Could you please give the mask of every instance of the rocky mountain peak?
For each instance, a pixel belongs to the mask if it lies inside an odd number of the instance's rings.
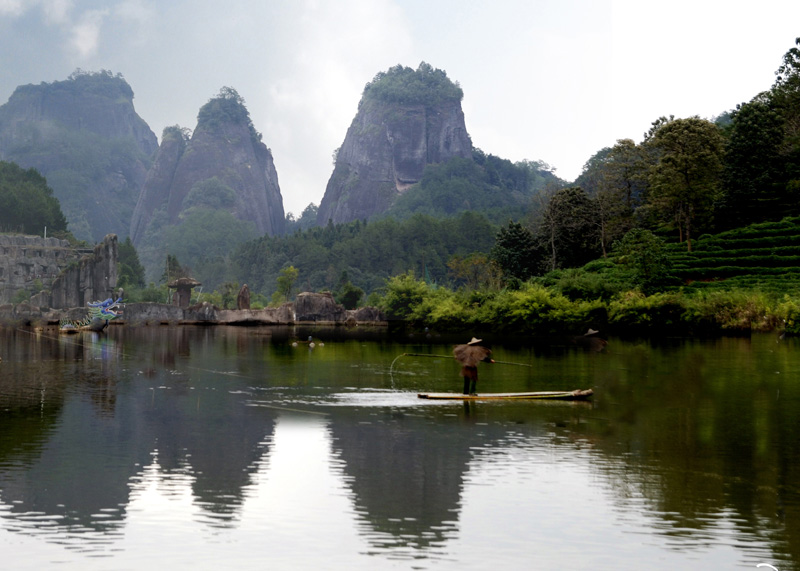
[[[420,181],[426,165],[445,162],[454,157],[472,158],[472,144],[466,129],[461,103],[463,93],[458,84],[449,80],[444,72],[423,62],[416,70],[399,65],[379,74],[365,87],[358,111],[337,154],[335,166],[319,208],[317,224],[338,223],[367,218],[386,211],[406,189]]]
[[[259,234],[283,234],[284,214],[282,198],[271,152],[261,140],[261,134],[256,131],[241,97],[233,88],[223,88],[218,96],[213,98],[200,109],[197,126],[190,136],[176,127],[165,129],[161,146],[146,181],[131,221],[131,237],[134,244],[139,244],[156,211],[160,208],[165,209],[168,224],[176,224],[185,210],[211,198],[197,198],[201,192],[198,188],[210,180],[227,190],[221,191],[230,198],[217,198],[214,207],[225,207],[239,220],[252,222]]]
[[[6,103],[0,107],[0,159],[14,162],[25,168],[35,168],[46,177],[60,203],[69,224],[69,230],[80,239],[99,241],[108,233],[126,235],[131,213],[136,203],[149,166],[150,158],[158,147],[156,136],[136,112],[133,105],[133,91],[121,75],[106,71],[89,73],[78,70],[66,80],[18,87]]]

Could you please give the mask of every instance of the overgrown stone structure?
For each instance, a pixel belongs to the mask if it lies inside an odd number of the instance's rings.
[[[16,235],[0,235],[0,304],[11,303],[21,290],[31,295],[36,290],[49,289],[61,272],[72,264],[77,264],[81,257],[90,251],[75,249],[68,241],[55,238],[43,238],[38,236]]]
[[[89,255],[82,256],[78,262],[69,266],[54,281],[49,292],[44,292],[32,298],[31,304],[55,309],[66,308],[85,307],[88,302],[103,300],[113,296],[117,287],[118,273],[118,237],[114,234],[109,234],[104,237],[103,241],[97,244]]]

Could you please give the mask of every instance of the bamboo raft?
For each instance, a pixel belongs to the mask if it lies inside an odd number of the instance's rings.
[[[418,398],[436,400],[521,400],[525,399],[548,400],[588,400],[593,394],[592,389],[583,390],[577,389],[572,391],[549,391],[527,392],[505,393],[485,393],[472,395],[456,393],[418,393]]]

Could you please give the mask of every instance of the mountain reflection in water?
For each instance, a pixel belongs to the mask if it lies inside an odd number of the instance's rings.
[[[783,570],[796,569],[800,550],[800,444],[796,437],[800,415],[800,352],[794,340],[777,343],[773,337],[648,343],[613,340],[604,354],[554,346],[494,347],[498,360],[533,363],[534,367],[481,366],[481,390],[512,391],[595,388],[594,403],[434,402],[416,399],[417,390],[459,390],[458,366],[448,357],[450,346],[393,341],[382,331],[350,338],[345,330],[271,328],[115,327],[104,334],[59,335],[25,329],[0,329],[0,548],[12,569],[37,568],[57,562],[70,568],[167,566],[174,568],[265,567],[375,569],[405,562],[416,568],[484,568],[488,562],[510,568],[553,567],[593,569],[703,567],[722,568],[770,563]],[[396,360],[404,352],[440,354],[443,358]],[[313,349],[291,341],[311,335],[326,343]]]

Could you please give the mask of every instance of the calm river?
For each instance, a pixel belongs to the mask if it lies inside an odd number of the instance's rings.
[[[495,359],[520,364],[481,364],[478,391],[497,392],[594,388],[591,403],[495,402],[440,402],[417,399],[417,391],[460,391],[459,366],[451,359],[400,355],[407,353],[450,355],[453,340],[436,336],[390,339],[384,332],[365,330],[358,339],[341,330],[272,328],[112,326],[107,333],[60,336],[52,331],[0,328],[0,568],[7,569],[470,569],[670,570],[679,569],[800,569],[800,341],[769,335],[708,340],[611,341],[603,353],[566,345],[494,345]],[[314,335],[315,347],[292,341]]]

